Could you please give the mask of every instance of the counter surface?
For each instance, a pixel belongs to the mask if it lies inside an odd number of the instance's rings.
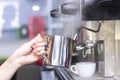
[[[70,74],[75,80],[120,80],[120,77],[116,76],[112,78],[106,78],[102,76],[98,73],[96,72],[94,76],[89,78],[84,78],[80,77],[73,73],[68,69],[67,70]]]

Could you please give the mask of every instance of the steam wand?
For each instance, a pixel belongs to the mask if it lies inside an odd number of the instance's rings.
[[[99,29],[95,30],[82,26],[81,27],[77,29],[77,33],[75,34],[74,39],[75,40],[78,38],[76,37],[80,38],[78,36],[79,34],[82,30],[83,29],[96,33],[100,31],[101,25],[101,23],[98,24],[98,28]]]

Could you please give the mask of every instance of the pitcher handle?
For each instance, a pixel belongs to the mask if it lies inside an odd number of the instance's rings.
[[[72,65],[70,68],[70,69],[74,74],[78,75],[77,68],[77,66],[76,65]]]

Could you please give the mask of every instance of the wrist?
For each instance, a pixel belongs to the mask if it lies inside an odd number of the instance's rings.
[[[0,69],[5,70],[3,69],[10,70],[12,69],[14,71],[15,71],[22,66],[19,61],[20,60],[14,59],[10,59],[10,58],[6,60],[0,67]]]
[[[10,80],[11,78],[15,73],[18,69],[18,68],[22,66],[18,63],[20,62],[15,59],[10,59],[10,58],[6,60],[0,67],[0,75],[2,80]],[[7,74],[7,78],[6,76]]]
[[[12,58],[14,59],[9,59],[8,61],[9,65],[15,68],[16,69],[20,68],[22,66],[21,61],[19,58]]]

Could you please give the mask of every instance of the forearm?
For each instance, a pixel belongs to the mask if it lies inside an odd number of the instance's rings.
[[[19,64],[19,60],[18,59],[14,59],[14,60],[10,58],[6,60],[0,67],[0,80],[10,80],[19,67],[21,67],[21,64]]]

